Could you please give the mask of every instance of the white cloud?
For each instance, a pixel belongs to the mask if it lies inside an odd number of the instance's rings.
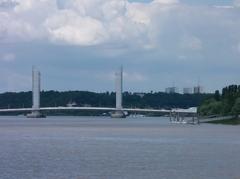
[[[25,11],[29,10],[29,9],[33,8],[34,4],[34,1],[32,0],[27,0],[19,1],[19,0],[15,2],[17,2],[17,6],[15,6],[14,10],[18,12]]]
[[[145,32],[150,22],[150,17],[145,11],[149,5],[145,5],[141,3],[130,3],[126,0],[111,0],[107,1],[103,0],[99,0],[95,1],[91,0],[71,0],[66,3],[61,10],[53,15],[48,17],[45,22],[45,26],[48,30],[51,39],[59,40],[64,42],[81,45],[93,45],[105,43],[118,42],[129,42],[134,39],[138,38]]]
[[[0,12],[0,42],[28,41],[37,40],[48,40],[55,43],[67,44],[85,46],[107,44],[123,44],[128,47],[131,46],[148,50],[151,49],[164,48],[169,42],[171,46],[178,46],[174,44],[180,44],[179,49],[200,50],[204,47],[204,42],[203,38],[208,38],[208,35],[200,31],[213,31],[209,28],[215,28],[215,31],[225,31],[229,34],[228,28],[239,27],[240,23],[236,18],[229,19],[229,17],[236,17],[234,8],[221,11],[222,8],[226,9],[228,7],[200,7],[190,6],[183,4],[178,0],[155,0],[149,3],[142,3],[130,2],[126,0],[60,0],[43,0],[1,0],[6,4],[1,6],[7,10]],[[233,5],[238,6],[240,1],[236,0]],[[224,21],[231,22],[227,24]],[[167,38],[171,39],[166,42]],[[224,24],[221,29],[221,24]],[[174,40],[169,38],[175,38]]]
[[[180,2],[177,0],[154,0],[153,3],[157,3],[166,4],[175,4]]]
[[[78,16],[75,12],[67,10],[64,10],[46,20],[45,25],[49,33],[49,37],[54,41],[66,42],[66,43],[78,45],[93,45],[98,44],[104,41],[107,37],[107,35],[104,28],[102,23],[96,19],[94,19],[90,17],[84,17]]]
[[[31,40],[35,38],[38,34],[37,30],[29,23],[21,19],[15,19],[15,17],[8,13],[4,12],[0,12],[0,25],[1,23],[0,30],[0,42],[10,42],[20,40]]]
[[[2,32],[1,41],[31,40],[43,38],[48,38],[52,41],[57,42],[78,45],[92,45],[115,42],[133,43],[148,43],[146,38],[140,39],[145,36],[150,36],[148,29],[150,29],[153,24],[151,22],[151,6],[155,6],[159,7],[159,4],[164,4],[165,7],[168,4],[172,4],[173,0],[157,1],[156,5],[140,3],[130,3],[126,0],[76,0],[62,1],[60,9],[56,0],[7,0],[16,3],[10,10],[5,11],[0,14],[0,32]]]
[[[129,4],[127,8],[127,17],[133,21],[133,22],[142,24],[147,25],[149,25],[151,21],[150,13],[149,10],[150,10],[149,7],[141,3],[131,3],[133,4]]]
[[[57,6],[55,1],[45,0],[4,0],[7,5],[4,5],[2,11],[0,11],[0,42],[6,42],[27,41],[38,40],[43,38],[46,36],[45,31],[46,31],[42,25],[45,19],[51,14],[55,12]],[[0,5],[1,8],[1,2]]]
[[[16,6],[14,6],[14,12],[20,14],[20,13],[24,13],[29,12],[34,13],[34,16],[38,14],[40,12],[42,12],[42,15],[46,15],[44,16],[48,15],[48,13],[47,11],[54,10],[52,9],[57,8],[57,4],[55,0],[14,0],[15,3],[16,1]],[[47,14],[45,13],[47,12]]]

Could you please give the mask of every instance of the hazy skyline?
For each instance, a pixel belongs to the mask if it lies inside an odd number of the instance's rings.
[[[240,84],[240,0],[229,1],[225,0],[171,0],[156,0],[152,1],[146,0],[137,1],[117,0],[0,0],[0,92],[11,91],[24,91],[31,90],[31,69],[34,64],[42,73],[42,90],[77,90],[100,91],[114,91],[114,73],[122,64],[124,69],[124,91],[164,91],[165,87],[174,85],[180,88],[187,87],[192,87],[200,83],[206,91],[211,92],[233,83]]]

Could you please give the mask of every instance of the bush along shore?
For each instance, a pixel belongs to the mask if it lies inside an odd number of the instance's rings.
[[[222,93],[221,94],[219,90],[216,90],[214,96],[207,99],[203,101],[203,102],[198,108],[198,114],[201,116],[233,116],[233,117],[229,119],[219,120],[213,121],[208,123],[214,123],[219,124],[217,123],[226,124],[239,125],[240,123],[239,115],[240,113],[240,85],[231,85],[222,89]]]

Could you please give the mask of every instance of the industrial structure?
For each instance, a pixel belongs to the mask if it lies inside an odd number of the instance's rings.
[[[194,94],[202,94],[203,92],[203,87],[199,85],[197,86],[195,86],[194,89]]]
[[[183,88],[182,93],[185,94],[202,94],[204,91],[202,86],[198,85],[199,86],[191,87],[187,87]],[[165,93],[169,94],[180,93],[181,93],[177,87],[169,87],[165,89]]]

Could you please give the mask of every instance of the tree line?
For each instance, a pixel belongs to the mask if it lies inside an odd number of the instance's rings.
[[[203,102],[198,109],[199,114],[203,116],[220,115],[233,115],[238,116],[240,113],[240,85],[229,85],[231,86],[223,87],[221,95],[219,90],[216,90],[214,95]]]
[[[195,106],[199,106],[204,100],[210,98],[214,94],[179,94],[175,93],[173,94],[169,94],[161,92],[139,93],[123,92],[123,106],[129,108],[187,108]],[[65,106],[69,103],[76,103],[77,106],[84,106],[107,107],[115,107],[115,92],[109,92],[99,93],[84,91],[67,91],[63,92],[55,91],[41,91],[41,107],[46,107]],[[8,92],[0,94],[0,108],[28,108],[32,107],[32,92]]]

